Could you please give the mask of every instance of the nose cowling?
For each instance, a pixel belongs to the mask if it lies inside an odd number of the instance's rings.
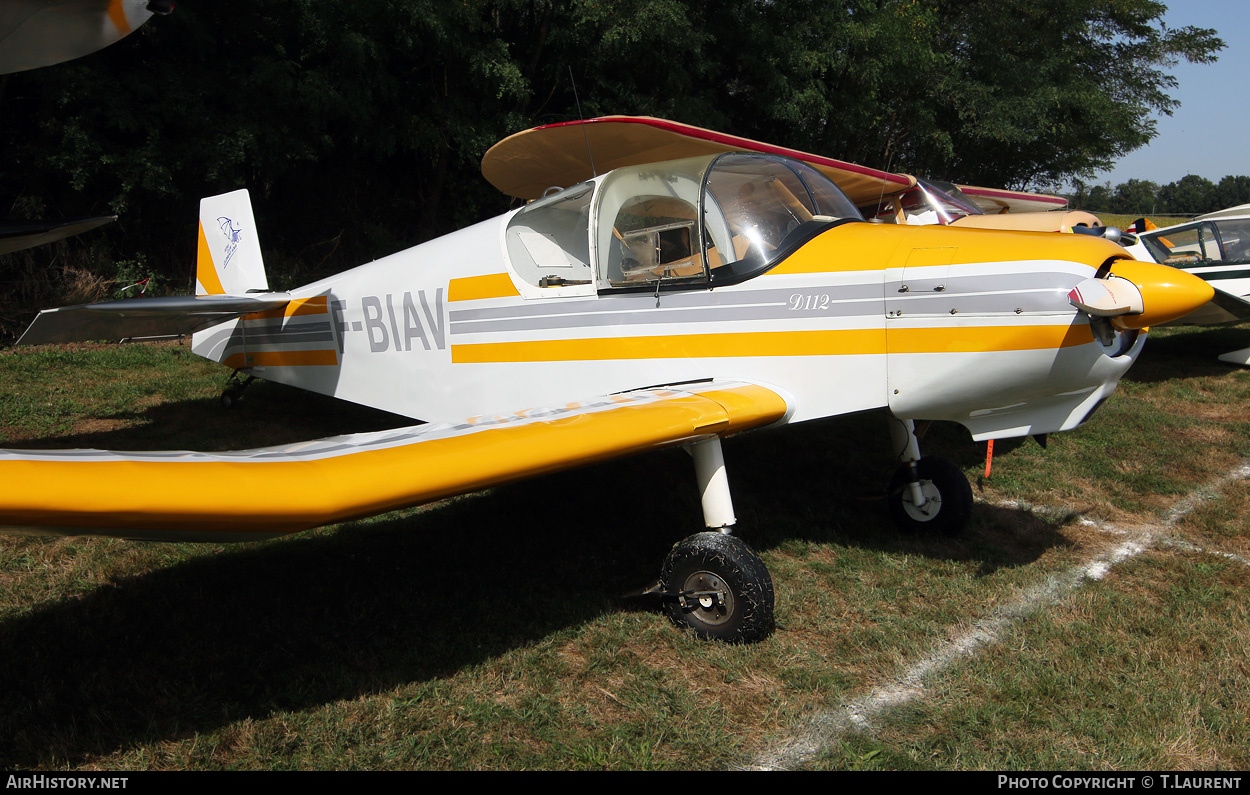
[[[1133,282],[1141,294],[1144,311],[1138,314],[1122,315],[1112,319],[1112,324],[1122,329],[1139,329],[1181,318],[1209,302],[1214,296],[1214,288],[1203,279],[1187,272],[1170,266],[1133,260],[1119,260],[1111,266],[1111,275]]]
[[[1069,292],[1069,300],[1075,306],[1091,315],[1109,318],[1112,325],[1121,330],[1136,330],[1178,319],[1206,304],[1214,295],[1214,289],[1201,278],[1170,266],[1125,259],[1114,262],[1106,279],[1086,279]]]

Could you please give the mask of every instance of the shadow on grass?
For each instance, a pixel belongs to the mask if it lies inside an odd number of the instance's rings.
[[[78,598],[52,603],[0,624],[0,767],[24,768],[71,765],[139,743],[176,739],[278,711],[299,710],[442,677],[620,608],[620,595],[653,579],[671,543],[699,529],[700,511],[687,457],[675,449],[536,479],[369,522],[243,547],[205,547],[191,560],[124,578]],[[1067,543],[1052,526],[1026,514],[978,505],[969,534],[957,539],[902,536],[892,530],[880,494],[894,464],[882,415],[859,415],[738,437],[726,445],[742,536],[763,553],[792,537],[977,563],[981,572],[1030,563],[1051,546]],[[970,466],[981,454],[957,429],[935,426],[925,450]],[[298,407],[272,405],[257,411],[306,429]],[[115,447],[116,434],[102,433],[73,440],[77,444]],[[155,422],[165,422],[176,407],[150,409]],[[263,483],[243,499],[263,499]],[[389,418],[369,416],[365,425]]]
[[[1023,511],[975,503],[968,528],[957,537],[901,533],[893,527],[885,497],[886,485],[898,465],[890,449],[885,413],[870,413],[793,426],[732,440],[727,447],[741,530],[758,549],[769,549],[792,538],[953,561],[975,561],[979,574],[987,575],[1001,568],[1030,564],[1051,548],[1070,545],[1056,523]],[[950,423],[934,423],[920,444],[923,454],[948,458],[964,469],[983,465],[984,445],[973,445],[966,431]],[[995,452],[1034,442],[1021,439],[997,447]]]
[[[417,420],[276,383],[257,381],[248,389],[240,406],[224,410],[216,398],[160,403],[77,423],[78,431],[50,438],[7,440],[3,446],[15,449],[50,449],[89,448],[115,450],[154,450],[189,449],[208,452],[245,449],[298,442],[342,434],[381,430],[417,424]]]
[[[1243,369],[1218,359],[1219,355],[1250,346],[1250,330],[1245,327],[1189,327],[1162,328],[1151,332],[1138,361],[1134,364],[1124,380],[1145,383],[1154,383],[1196,377],[1218,377]]]
[[[671,538],[651,528],[633,526],[636,517],[599,517],[592,527],[585,510],[560,509],[560,487],[547,479],[540,494],[522,485],[377,522],[222,551],[209,545],[198,558],[117,581],[77,599],[60,601],[0,624],[0,682],[0,768],[23,768],[79,764],[84,758],[141,742],[174,739],[276,711],[300,709],[436,678],[588,620],[612,607],[615,597],[652,575]]]

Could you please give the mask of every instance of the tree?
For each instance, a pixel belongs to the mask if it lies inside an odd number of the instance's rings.
[[[1159,185],[1151,181],[1132,179],[1117,186],[1110,200],[1108,211],[1117,214],[1153,214],[1157,212],[1158,203]]]
[[[1216,189],[1216,203],[1220,209],[1250,203],[1250,176],[1233,176],[1229,175],[1221,179]]]
[[[1173,80],[1161,70],[1180,59],[1209,63],[1223,45],[1211,30],[1162,27],[1163,5],[1152,0],[1053,0],[1043,8],[1031,0],[775,0],[374,0],[364,3],[183,0],[174,14],[153,21],[123,41],[85,59],[9,76],[0,87],[0,209],[15,217],[61,217],[119,211],[124,219],[97,238],[113,260],[145,260],[174,284],[185,283],[194,257],[193,218],[198,197],[246,186],[252,191],[268,260],[278,283],[306,280],[451,230],[509,207],[477,174],[481,156],[494,140],[536,124],[618,112],[662,116],[892,170],[998,186],[1036,186],[1096,170],[1155,134],[1150,114],[1171,111]]]
[[[1042,4],[1027,0],[975,0],[941,4],[935,41],[948,68],[936,76],[915,75],[931,82],[928,99],[937,105],[933,128],[918,132],[927,145],[916,147],[913,169],[984,184],[1022,187],[1059,183],[1067,176],[1092,174],[1155,136],[1154,113],[1170,114],[1178,103],[1167,94],[1177,83],[1161,69],[1182,58],[1197,63],[1211,62],[1223,44],[1212,31],[1193,28],[1167,29],[1160,21],[1166,6],[1150,0],[1059,0]]]
[[[1187,175],[1179,180],[1164,186],[1159,193],[1159,198],[1164,205],[1167,213],[1179,215],[1193,215],[1211,212],[1221,208],[1216,192],[1216,185],[1209,180],[1195,175]]]

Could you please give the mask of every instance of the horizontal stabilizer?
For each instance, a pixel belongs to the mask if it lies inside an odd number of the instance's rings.
[[[118,216],[112,215],[63,221],[34,221],[0,224],[0,255],[7,254],[68,238],[90,230],[116,220]]]
[[[788,408],[784,399],[766,387],[740,382],[707,382],[678,389],[654,388],[539,409],[324,439],[319,441],[227,453],[0,450],[0,527],[43,534],[77,534],[172,540],[248,540],[376,514],[513,481],[653,449],[759,427],[785,418]],[[552,494],[535,494],[535,511]]]
[[[45,310],[39,314],[18,341],[18,345],[97,341],[116,341],[128,339],[183,335],[251,313],[280,308],[291,302],[287,293],[269,293],[255,296],[179,296],[131,299]]]

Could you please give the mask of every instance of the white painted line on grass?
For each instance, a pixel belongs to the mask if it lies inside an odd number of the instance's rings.
[[[876,688],[865,697],[813,715],[798,732],[767,747],[747,768],[758,770],[793,770],[813,762],[829,749],[844,734],[853,729],[871,729],[891,710],[925,694],[924,679],[997,642],[1006,631],[1025,617],[1054,606],[1088,579],[1102,579],[1113,566],[1138,555],[1157,543],[1175,543],[1165,538],[1167,532],[1188,514],[1232,482],[1250,477],[1250,463],[1245,463],[1192,493],[1172,507],[1158,524],[1126,532],[1132,537],[1085,563],[1048,577],[999,608],[958,637],[941,645],[925,658],[911,665],[892,681]],[[1071,511],[1035,508],[1016,501],[1015,506],[1032,512],[1071,515]],[[1113,529],[1108,525],[1098,523],[1099,529]]]
[[[1223,551],[1205,548],[1180,539],[1168,538],[1160,541],[1160,546],[1164,546],[1179,549],[1185,551],[1221,557],[1232,560],[1246,566],[1250,566],[1250,559],[1240,555]]]

